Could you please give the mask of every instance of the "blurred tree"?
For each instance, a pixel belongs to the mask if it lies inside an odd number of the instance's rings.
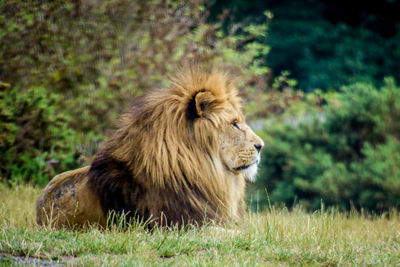
[[[274,0],[260,1],[250,1],[236,0],[232,1],[214,0],[211,11],[213,19],[222,12],[230,13],[225,23],[229,25],[239,22],[255,23],[260,19],[263,11],[267,9],[273,13],[274,17],[268,30],[268,36],[265,43],[272,47],[266,58],[266,64],[271,68],[275,75],[279,74],[284,70],[289,70],[298,82],[299,87],[307,91],[311,91],[319,88],[324,90],[333,89],[338,90],[342,84],[349,84],[360,80],[371,81],[378,86],[385,76],[391,75],[400,80],[400,18],[397,13],[400,8],[400,1],[395,0],[375,1],[325,1],[309,0],[305,1],[295,0],[278,1]]]

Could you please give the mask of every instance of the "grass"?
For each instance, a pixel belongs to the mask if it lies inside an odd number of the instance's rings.
[[[353,213],[324,212],[308,213],[299,208],[289,211],[284,208],[272,208],[265,212],[248,214],[243,222],[237,226],[237,231],[220,231],[214,228],[205,227],[201,228],[189,227],[183,230],[174,230],[156,229],[150,233],[140,225],[132,226],[123,231],[116,228],[103,231],[93,229],[78,231],[55,230],[35,225],[35,201],[42,190],[25,185],[16,186],[10,188],[0,183],[0,266],[19,264],[17,260],[23,259],[23,265],[33,263],[28,260],[38,259],[47,263],[59,263],[71,266],[140,266],[144,265],[177,266],[193,265],[204,266],[366,266],[391,266],[400,265],[400,219],[396,211],[382,216],[366,216]]]

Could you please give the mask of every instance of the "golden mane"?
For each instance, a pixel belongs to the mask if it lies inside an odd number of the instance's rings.
[[[216,219],[227,219],[230,214],[230,193],[227,187],[229,178],[219,160],[215,160],[218,156],[219,139],[218,130],[224,118],[224,110],[227,105],[232,105],[236,110],[241,108],[237,90],[231,83],[226,74],[216,71],[209,73],[192,70],[188,73],[179,75],[173,81],[173,86],[168,89],[154,91],[142,96],[135,101],[130,111],[122,116],[120,122],[120,127],[106,144],[104,150],[106,154],[119,162],[123,162],[135,178],[148,189],[164,192],[172,192],[185,199],[185,203],[197,214],[203,214]],[[96,159],[90,171],[96,173]],[[195,122],[198,116],[207,119]],[[103,152],[99,158],[103,162]]]

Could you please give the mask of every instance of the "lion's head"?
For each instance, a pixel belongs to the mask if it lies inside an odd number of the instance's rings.
[[[256,174],[263,142],[246,124],[237,90],[225,74],[216,71],[209,73],[193,70],[177,77],[169,89],[150,92],[135,100],[130,110],[121,117],[120,127],[97,156],[91,166],[89,173],[90,182],[98,192],[102,207],[105,213],[111,210],[130,212],[145,218],[150,217],[160,221],[163,216],[167,222],[176,223],[195,221],[200,223],[205,217],[225,221],[230,218],[239,216],[243,207],[245,180],[253,181]]]
[[[223,125],[221,140],[220,152],[221,160],[229,171],[239,175],[243,175],[245,179],[251,182],[255,180],[258,165],[260,161],[260,152],[263,147],[263,143],[258,136],[253,133],[253,132],[243,119],[238,119],[240,116],[235,116],[231,123]]]

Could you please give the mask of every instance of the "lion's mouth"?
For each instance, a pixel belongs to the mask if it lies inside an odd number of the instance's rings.
[[[234,168],[235,171],[239,171],[248,169],[250,167],[255,164],[258,164],[259,163],[259,159],[256,160],[256,161],[248,165],[245,165]]]
[[[237,171],[244,170],[250,167],[252,164],[250,165],[246,165],[235,168],[233,169]]]

